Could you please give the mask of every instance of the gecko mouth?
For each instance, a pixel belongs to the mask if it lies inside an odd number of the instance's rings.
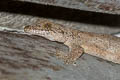
[[[43,36],[43,37],[49,35],[49,32],[47,31],[33,30],[31,30],[27,33],[38,35]]]
[[[33,34],[34,34],[38,35],[37,34],[42,36],[50,34],[49,33],[49,31],[45,31],[35,30],[30,30],[26,32]]]
[[[30,33],[33,34],[41,36],[53,41],[54,41],[54,38],[49,31],[45,31],[35,30],[31,30]]]
[[[38,34],[42,36],[47,35],[49,35],[49,31],[44,31],[37,30],[33,31],[34,34]]]
[[[24,32],[32,34],[33,34],[46,35],[50,33],[49,31],[41,30],[36,27],[26,26],[24,28]]]

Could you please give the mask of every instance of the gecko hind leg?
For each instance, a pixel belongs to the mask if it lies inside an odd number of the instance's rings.
[[[66,54],[64,52],[57,50],[56,54],[57,58],[64,60],[64,63],[67,64],[74,64],[77,59],[83,54],[83,48],[82,48],[78,45],[72,45],[72,47],[69,47],[69,52],[70,53]]]

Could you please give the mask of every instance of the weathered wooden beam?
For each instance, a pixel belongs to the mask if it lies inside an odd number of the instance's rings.
[[[76,62],[77,66],[69,65],[65,65],[62,60],[57,59],[55,55],[56,49],[57,48],[64,51],[67,51],[68,48],[64,45],[60,43],[54,42],[52,42],[42,37],[34,35],[25,34],[21,32],[13,30],[1,30],[0,33],[0,80],[80,80],[78,79],[85,80],[119,80],[120,78],[120,65],[105,61],[99,58],[93,57],[89,55],[86,54],[84,55]]]
[[[56,9],[56,7],[63,9],[66,8],[64,9],[68,8],[69,9],[81,11],[81,10],[84,11],[96,12],[103,13],[111,14],[115,14],[119,15],[120,13],[120,1],[118,0],[1,0],[0,5],[0,11],[13,12],[15,13],[30,14],[30,16],[32,11],[38,12],[40,11],[39,8],[41,9],[41,7],[45,7],[43,6],[47,7],[48,10],[52,8],[51,12],[48,13],[50,13],[54,10],[52,9]],[[35,10],[32,10],[32,8],[33,6]],[[22,12],[25,10],[27,12]],[[36,13],[35,15],[40,15]]]

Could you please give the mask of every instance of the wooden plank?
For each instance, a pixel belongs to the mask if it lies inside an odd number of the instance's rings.
[[[52,42],[42,37],[34,35],[25,34],[21,32],[12,30],[1,30],[0,33],[0,80],[69,80],[80,80],[78,79],[85,80],[109,80],[119,80],[120,78],[120,65],[105,61],[99,58],[94,57],[86,54],[84,55],[76,62],[77,66],[69,65],[65,65],[62,60],[57,59],[55,55],[56,49],[57,48],[64,51],[67,51],[67,47],[60,43],[54,42]]]

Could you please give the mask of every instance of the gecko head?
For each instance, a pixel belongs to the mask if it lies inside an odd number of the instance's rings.
[[[33,25],[29,25],[24,27],[24,31],[27,33],[38,35],[42,36],[50,40],[55,41],[62,41],[60,42],[64,41],[61,39],[63,39],[64,29],[62,26],[63,25],[56,24],[52,22],[44,20],[45,21],[41,21],[37,24],[32,26]]]

